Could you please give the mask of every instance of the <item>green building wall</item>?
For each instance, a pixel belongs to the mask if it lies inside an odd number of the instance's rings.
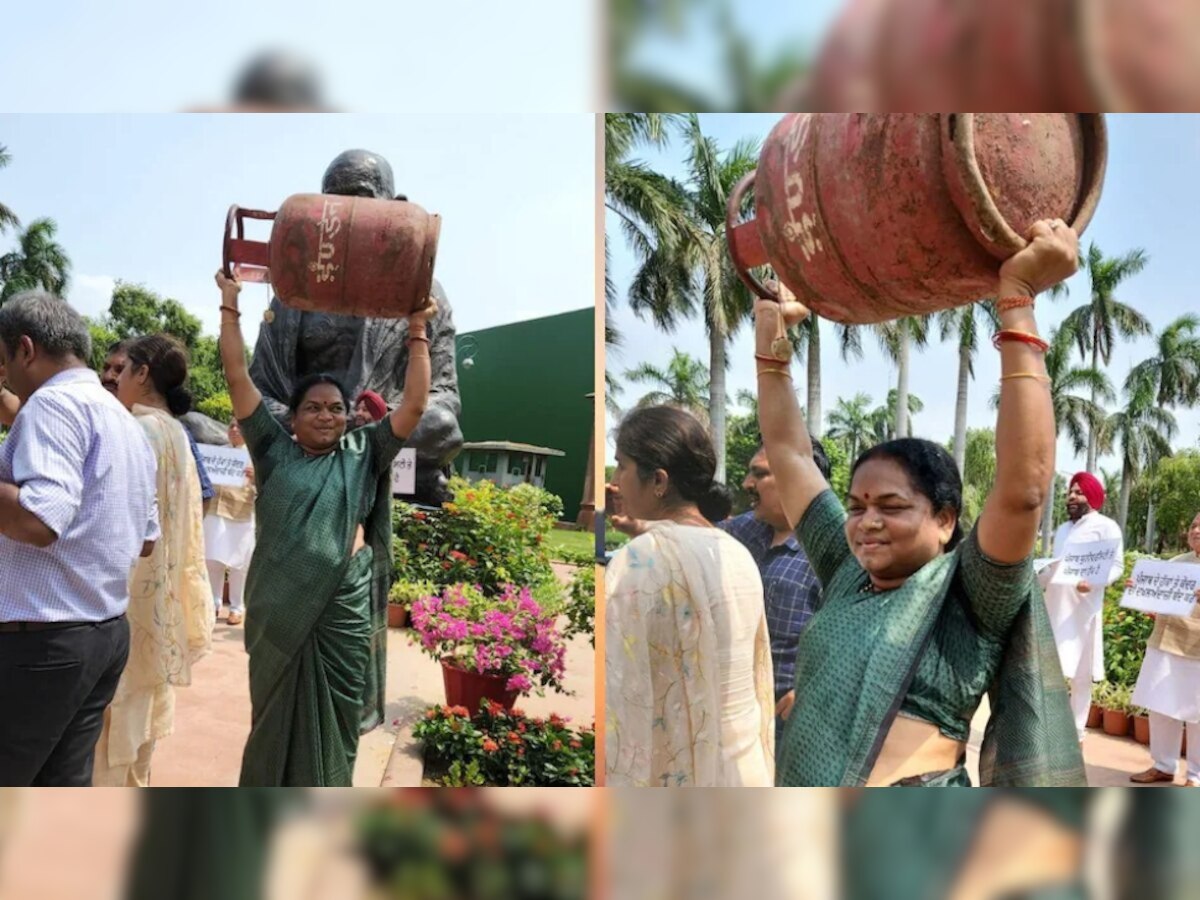
[[[462,409],[460,422],[466,443],[493,440],[526,443],[565,451],[566,457],[548,459],[545,488],[563,499],[565,521],[574,521],[578,513],[584,486],[593,421],[592,401],[587,395],[594,391],[594,309],[589,308],[458,335],[457,368]],[[463,365],[467,358],[473,359],[473,366]]]

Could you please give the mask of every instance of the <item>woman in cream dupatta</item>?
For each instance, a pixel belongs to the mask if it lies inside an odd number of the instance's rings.
[[[710,524],[728,513],[728,500],[720,511],[723,489],[712,480],[715,463],[711,442],[698,420],[681,410],[662,407],[638,410],[624,420],[618,438],[616,484],[624,514],[649,522],[645,531],[616,555],[606,574],[606,753],[608,786],[771,786],[774,777],[772,669],[762,587],[757,567],[743,545]]]
[[[190,396],[183,386],[187,374],[186,351],[173,337],[158,335],[139,339],[127,350],[130,362],[118,380],[118,397],[144,428],[157,459],[157,497],[162,535],[149,556],[139,558],[131,574],[128,615],[131,631],[129,659],[105,718],[97,748],[93,781],[94,786],[148,786],[151,756],[157,741],[174,731],[174,686],[191,684],[191,665],[210,650],[212,630],[211,592],[205,568],[201,496],[196,466],[182,425],[175,419],[190,407]]]
[[[1150,751],[1154,763],[1148,769],[1129,778],[1137,783],[1174,781],[1186,725],[1188,739],[1186,782],[1188,786],[1200,787],[1200,603],[1190,617],[1158,616],[1149,640],[1132,701],[1150,712]],[[1171,562],[1200,564],[1200,513],[1191,522],[1188,534],[1189,552],[1172,558]]]

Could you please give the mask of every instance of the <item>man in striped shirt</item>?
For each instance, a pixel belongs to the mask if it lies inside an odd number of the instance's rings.
[[[0,378],[21,403],[8,436],[0,446],[0,726],[0,785],[90,785],[95,744],[128,654],[130,634],[125,617],[130,569],[137,556],[148,554],[159,534],[155,494],[155,459],[142,429],[87,366],[91,341],[85,321],[64,302],[41,291],[15,295],[0,310]]]
[[[746,547],[759,567],[762,580],[774,672],[777,736],[794,703],[795,697],[794,679],[798,644],[801,634],[819,603],[820,585],[792,528],[788,524],[765,451],[760,447],[750,462],[747,476],[742,485],[751,498],[751,511],[716,524]],[[814,439],[814,459],[826,479],[830,477],[830,467],[820,442]]]

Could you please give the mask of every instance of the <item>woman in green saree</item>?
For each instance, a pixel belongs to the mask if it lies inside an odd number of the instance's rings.
[[[981,781],[988,785],[1069,786],[1085,784],[1080,749],[1071,724],[1064,683],[1044,605],[1033,578],[1031,553],[1054,470],[1055,425],[1032,300],[1039,293],[1077,270],[1077,237],[1062,221],[1035,223],[1028,246],[1001,265],[997,295],[1001,330],[997,335],[1002,371],[996,434],[996,483],[970,535],[960,529],[961,480],[950,454],[932,442],[905,438],[868,449],[853,463],[847,513],[813,462],[812,445],[791,384],[784,328],[806,315],[804,307],[781,291],[780,302],[758,301],[755,311],[760,423],[765,447],[787,513],[822,586],[822,602],[798,644],[795,706],[787,721],[777,755],[777,784],[791,786],[970,785],[964,762],[970,722],[986,690],[991,693],[991,712],[980,760]]]
[[[248,374],[238,307],[239,282],[217,274],[222,297],[220,348],[233,407],[252,459],[258,489],[256,546],[247,576],[248,615],[244,635],[249,658],[252,722],[239,780],[240,786],[350,786],[365,703],[373,703],[368,686],[379,681],[386,644],[378,647],[373,594],[385,597],[391,566],[390,470],[392,462],[424,411],[431,379],[425,324],[436,310],[432,304],[409,317],[410,352],[402,404],[379,423],[346,432],[350,404],[343,387],[331,376],[316,374],[298,383],[290,403],[293,437],[271,415]]]

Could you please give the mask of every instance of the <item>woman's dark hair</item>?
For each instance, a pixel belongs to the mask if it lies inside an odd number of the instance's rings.
[[[192,405],[192,394],[184,385],[188,375],[188,354],[183,344],[171,335],[161,333],[156,335],[144,336],[130,341],[124,350],[134,370],[147,366],[149,370],[149,376],[157,392],[164,397],[172,415],[178,417],[188,412]]]
[[[961,522],[962,510],[962,481],[954,459],[945,448],[931,441],[915,438],[900,438],[877,445],[863,452],[854,463],[850,473],[851,482],[858,467],[871,459],[890,459],[902,467],[915,489],[930,501],[934,515],[948,509],[954,511],[956,518],[955,527],[945,549],[952,550],[961,542],[963,535]]]
[[[304,377],[296,383],[289,400],[288,407],[292,415],[296,414],[305,397],[312,388],[321,384],[329,384],[337,387],[342,398],[348,414],[352,408],[347,390],[343,384],[333,375],[326,373],[315,373]]]
[[[707,431],[695,416],[674,407],[658,406],[635,410],[622,420],[615,445],[621,453],[635,462],[641,481],[650,480],[657,469],[668,472],[670,488],[686,501],[696,503],[702,515],[714,522],[727,518],[732,508],[731,496],[725,486],[715,481],[716,457],[711,439]]]

